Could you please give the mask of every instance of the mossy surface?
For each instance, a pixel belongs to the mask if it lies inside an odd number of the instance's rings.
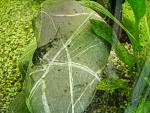
[[[39,10],[40,5],[38,1],[28,0],[0,0],[0,49],[0,113],[6,113],[9,105],[13,100],[16,95],[21,91],[22,82],[23,80],[18,68],[18,60],[23,53],[25,49],[30,42],[34,37],[32,26],[32,19],[35,14],[37,11],[38,8]]]

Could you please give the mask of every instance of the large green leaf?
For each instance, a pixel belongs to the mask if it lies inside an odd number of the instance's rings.
[[[148,57],[147,60],[146,59],[145,64],[140,68],[142,68],[140,72],[138,74],[139,78],[135,81],[135,84],[132,95],[132,100],[130,104],[128,104],[127,111],[126,113],[132,113],[136,111],[138,108],[139,110],[138,105],[142,104],[139,102],[142,101],[143,95],[147,95],[143,98],[146,99],[150,93],[150,90],[147,83],[146,84],[145,78],[149,78],[150,74],[150,69],[149,71],[150,67],[150,60]],[[143,108],[146,109],[148,108]]]
[[[87,107],[90,103],[94,95],[95,89],[97,84],[101,79],[101,72],[106,64],[109,54],[110,49],[105,41],[100,39],[92,32],[90,23],[90,19],[102,19],[99,15],[92,10],[82,6],[77,2],[73,0],[55,0],[51,1],[46,1],[42,6],[41,10],[37,16],[34,20],[34,28],[38,44],[35,52],[32,59],[32,63],[29,64],[26,77],[23,88],[25,92],[25,99],[28,110],[32,113],[82,113]]]
[[[127,1],[123,4],[122,13],[123,23],[128,30],[135,36],[137,40],[139,40],[140,45],[143,46],[147,45],[147,44],[150,40],[150,15],[149,17],[150,13],[150,1],[146,1],[146,5],[145,8],[147,9],[144,16],[140,19],[139,23],[138,23],[135,21],[139,18],[135,18],[134,13],[131,6],[130,5]],[[140,14],[144,9],[138,12]],[[139,1],[141,0],[136,0]],[[141,5],[140,7],[142,7]]]
[[[92,19],[91,22],[92,28],[95,34],[96,34],[100,37],[98,38],[102,38],[110,43],[115,51],[120,60],[121,60],[125,63],[131,68],[134,64],[134,59],[133,57],[128,51],[119,41],[114,31],[111,26],[110,26],[106,23],[104,21],[96,20]]]
[[[134,51],[135,51],[140,48],[140,47],[139,43],[136,39],[128,30],[128,29],[125,28],[112,14],[105,8],[101,5],[93,1],[81,1],[80,4],[84,6],[92,9],[96,11],[97,12],[101,13],[107,16],[115,22],[124,30],[125,30],[125,31],[129,36],[131,42],[133,46]]]
[[[139,23],[140,19],[144,16],[146,11],[146,7],[145,0],[128,0],[128,1],[132,8],[137,22],[137,25]]]
[[[91,22],[92,30],[93,30],[95,34],[99,36],[99,38],[102,38],[111,44],[113,43],[112,37],[113,37],[112,31],[112,27],[108,25],[108,24],[103,21],[99,20],[91,19],[90,22]]]

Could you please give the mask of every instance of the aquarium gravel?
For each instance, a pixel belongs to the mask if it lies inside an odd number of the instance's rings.
[[[13,100],[17,93],[21,91],[22,81],[22,77],[19,71],[18,66],[17,64],[18,60],[23,53],[25,49],[30,42],[34,37],[32,26],[32,19],[33,17],[40,5],[38,1],[28,0],[0,0],[0,49],[0,113],[7,113],[7,110],[9,105]]]

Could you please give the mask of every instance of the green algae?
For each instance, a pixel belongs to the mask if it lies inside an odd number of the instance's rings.
[[[39,2],[31,0],[1,0],[0,3],[0,42],[2,42],[0,45],[0,94],[0,113],[6,113],[10,103],[11,103],[16,95],[21,91],[22,83],[23,80],[18,68],[18,60],[23,53],[25,49],[29,43],[34,37],[34,36],[32,28],[32,19],[33,17],[40,5]]]

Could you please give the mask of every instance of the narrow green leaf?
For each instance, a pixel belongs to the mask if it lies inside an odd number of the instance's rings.
[[[136,113],[150,113],[150,108],[149,110],[150,105],[150,101],[147,101],[144,97],[139,104],[138,108],[136,109]]]
[[[19,58],[18,62],[18,66],[21,73],[24,79],[27,72],[28,66],[32,59],[33,54],[37,46],[36,40],[34,38],[34,40],[30,42],[29,46],[27,47],[25,51],[21,57],[22,58]]]
[[[118,58],[130,67],[128,68],[132,68],[133,67],[135,62],[134,63],[134,58],[132,54],[131,55],[125,47],[119,42],[119,41],[115,40],[113,42],[113,47],[115,50],[116,55],[117,53],[117,57],[120,57]]]
[[[150,79],[147,77],[144,78],[149,85],[150,85]]]
[[[142,17],[143,17],[146,11],[146,7],[145,0],[128,0],[128,1],[132,8],[135,16],[135,18],[137,22],[138,25],[140,20]]]
[[[131,68],[134,64],[134,59],[132,55],[133,54],[130,54],[126,48],[120,43],[114,31],[111,26],[110,26],[106,23],[104,21],[96,20],[92,19],[91,21],[91,25],[94,32],[96,34],[100,37],[102,38],[111,44],[120,60],[121,60]]]
[[[97,12],[101,13],[107,16],[115,22],[125,31],[126,31],[126,32],[129,36],[131,42],[133,46],[134,51],[136,51],[138,47],[139,50],[140,46],[139,43],[133,35],[119,22],[108,10],[101,5],[93,1],[80,1],[80,4],[84,6],[92,9],[96,11]]]

